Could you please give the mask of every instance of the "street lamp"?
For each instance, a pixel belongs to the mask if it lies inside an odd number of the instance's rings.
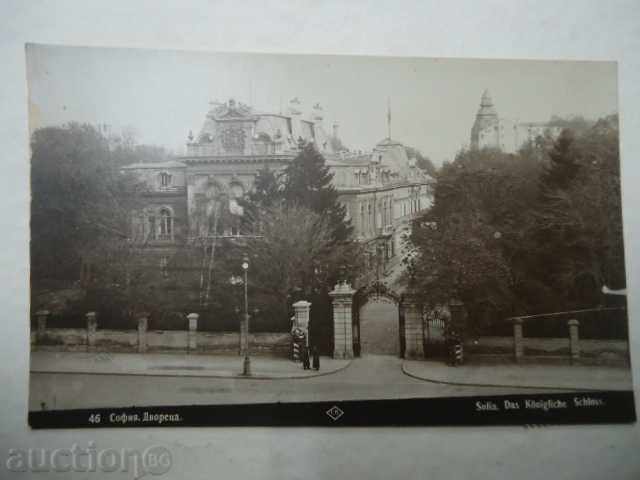
[[[249,347],[250,343],[249,338],[249,323],[248,294],[248,278],[249,260],[247,255],[245,255],[241,266],[244,272],[244,327],[245,337],[243,369],[243,376],[251,376],[251,366],[249,352]]]

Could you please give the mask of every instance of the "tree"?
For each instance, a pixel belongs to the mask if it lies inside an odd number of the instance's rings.
[[[432,177],[435,177],[437,174],[437,170],[430,158],[422,154],[421,150],[411,147],[405,147],[407,154],[409,158],[415,158],[417,166],[423,170]]]
[[[574,306],[589,306],[601,302],[599,292],[602,285],[614,285],[620,289],[625,283],[621,207],[617,117],[609,117],[598,122],[581,136],[559,138],[550,155],[551,165],[542,177],[543,187],[531,234],[538,239],[538,256],[547,263],[549,279],[556,289],[562,291],[566,302]]]
[[[121,173],[112,160],[112,154],[106,139],[97,129],[89,125],[71,124],[64,127],[48,127],[35,131],[32,138],[31,177],[32,202],[31,207],[31,257],[32,279],[36,284],[49,280],[68,283],[78,279],[83,257],[91,254],[99,245],[128,239],[129,233],[129,214],[136,203],[141,187],[134,179]]]
[[[622,288],[625,283],[621,209],[617,117],[606,117],[583,132],[564,130],[557,140],[530,144],[512,156],[496,150],[464,151],[459,153],[454,162],[444,165],[438,175],[433,207],[414,223],[410,243],[413,248],[412,256],[406,260],[415,276],[416,285],[425,291],[433,302],[444,302],[456,295],[466,303],[472,323],[479,324],[488,308],[494,320],[519,314],[539,313],[591,307],[603,301],[599,290],[604,285]]]
[[[338,200],[338,192],[332,184],[332,176],[323,156],[318,152],[313,143],[301,144],[301,151],[296,157],[285,169],[283,173],[283,183],[282,192],[284,201],[289,205],[299,205],[328,218],[332,234],[333,241],[338,242],[348,241],[353,229],[346,217],[346,209]]]
[[[408,260],[418,288],[429,292],[429,298],[433,304],[447,302],[450,298],[457,297],[466,303],[472,314],[487,308],[500,311],[508,310],[513,302],[511,287],[517,278],[510,260],[514,257],[511,248],[521,242],[518,220],[519,213],[532,194],[528,188],[529,166],[515,160],[512,156],[493,150],[460,152],[454,162],[444,166],[439,174],[434,194],[434,205],[427,213],[414,222],[410,241],[415,258]]]
[[[571,130],[565,128],[554,143],[552,148],[548,153],[550,159],[550,163],[542,177],[543,186],[547,191],[559,188],[566,188],[569,184],[576,176],[580,167],[580,152],[575,147],[575,133]]]
[[[260,170],[259,170],[254,180],[253,190],[249,193],[248,204],[254,204],[263,208],[267,208],[282,200],[282,186],[278,175],[266,165]]]
[[[90,125],[72,123],[62,126],[43,128],[35,131],[31,140],[32,155],[31,162],[31,265],[32,307],[36,308],[57,292],[67,288],[76,292],[73,306],[67,303],[61,309],[85,311],[90,309],[99,311],[104,321],[110,322],[109,315],[117,323],[122,324],[134,311],[165,303],[168,298],[163,288],[166,282],[155,261],[151,267],[145,253],[148,239],[136,238],[132,228],[132,213],[143,207],[142,196],[147,188],[136,178],[121,171],[120,166],[147,160],[151,152],[161,151],[156,147],[136,145],[131,134],[119,141],[117,137],[105,135],[104,130]]]

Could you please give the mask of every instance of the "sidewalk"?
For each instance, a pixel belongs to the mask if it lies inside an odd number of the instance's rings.
[[[320,370],[303,370],[300,362],[294,362],[288,359],[257,356],[251,358],[251,377],[242,376],[243,357],[199,354],[192,355],[184,354],[148,353],[143,354],[98,352],[92,353],[72,352],[33,351],[31,355],[31,373],[62,373],[164,376],[233,378],[244,379],[301,379],[331,374],[344,369],[350,364],[350,360],[343,360],[326,357],[320,357]]]
[[[625,367],[613,367],[569,365],[533,365],[529,364],[521,365],[517,364],[499,365],[464,365],[456,367],[447,366],[444,362],[404,360],[402,368],[404,373],[411,377],[429,382],[463,386],[514,387],[536,389],[567,390],[633,390],[631,370]]]

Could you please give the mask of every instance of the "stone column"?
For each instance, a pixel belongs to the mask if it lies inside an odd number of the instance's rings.
[[[96,312],[89,312],[86,314],[87,324],[87,350],[91,351],[95,349],[95,339],[97,327],[97,316]]]
[[[513,321],[514,343],[514,357],[516,362],[521,362],[524,356],[524,351],[523,328],[523,322],[522,318],[515,318]]]
[[[308,329],[310,316],[310,308],[312,304],[309,302],[304,300],[300,300],[292,305],[295,311],[294,326],[299,328],[303,330],[306,336],[307,348],[309,345],[309,333]]]
[[[148,318],[148,313],[141,313],[138,318],[138,323],[137,327],[138,333],[138,353],[145,353],[147,350],[147,340]]]
[[[579,320],[575,319],[568,320],[570,343],[570,347],[571,363],[577,362],[580,357],[579,332]]]
[[[36,312],[37,322],[36,343],[40,343],[43,341],[46,334],[46,330],[47,320],[50,313],[48,310],[41,310]]]
[[[195,313],[191,313],[187,315],[188,323],[188,352],[195,351],[197,347],[197,327],[199,316],[199,314]]]
[[[405,359],[424,359],[424,335],[422,315],[422,306],[415,294],[408,294],[403,297],[400,308],[403,308],[404,320],[405,349],[404,356]]]
[[[353,296],[355,292],[345,280],[335,285],[334,290],[328,294],[332,297],[334,330],[334,347],[333,358],[353,358],[352,312],[352,308]]]

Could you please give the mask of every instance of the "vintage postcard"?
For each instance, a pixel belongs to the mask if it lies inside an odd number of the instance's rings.
[[[616,62],[541,61],[212,53],[26,45],[31,165],[31,346],[29,420],[33,428],[229,425],[461,425],[635,422],[629,344],[621,203],[617,69]]]

